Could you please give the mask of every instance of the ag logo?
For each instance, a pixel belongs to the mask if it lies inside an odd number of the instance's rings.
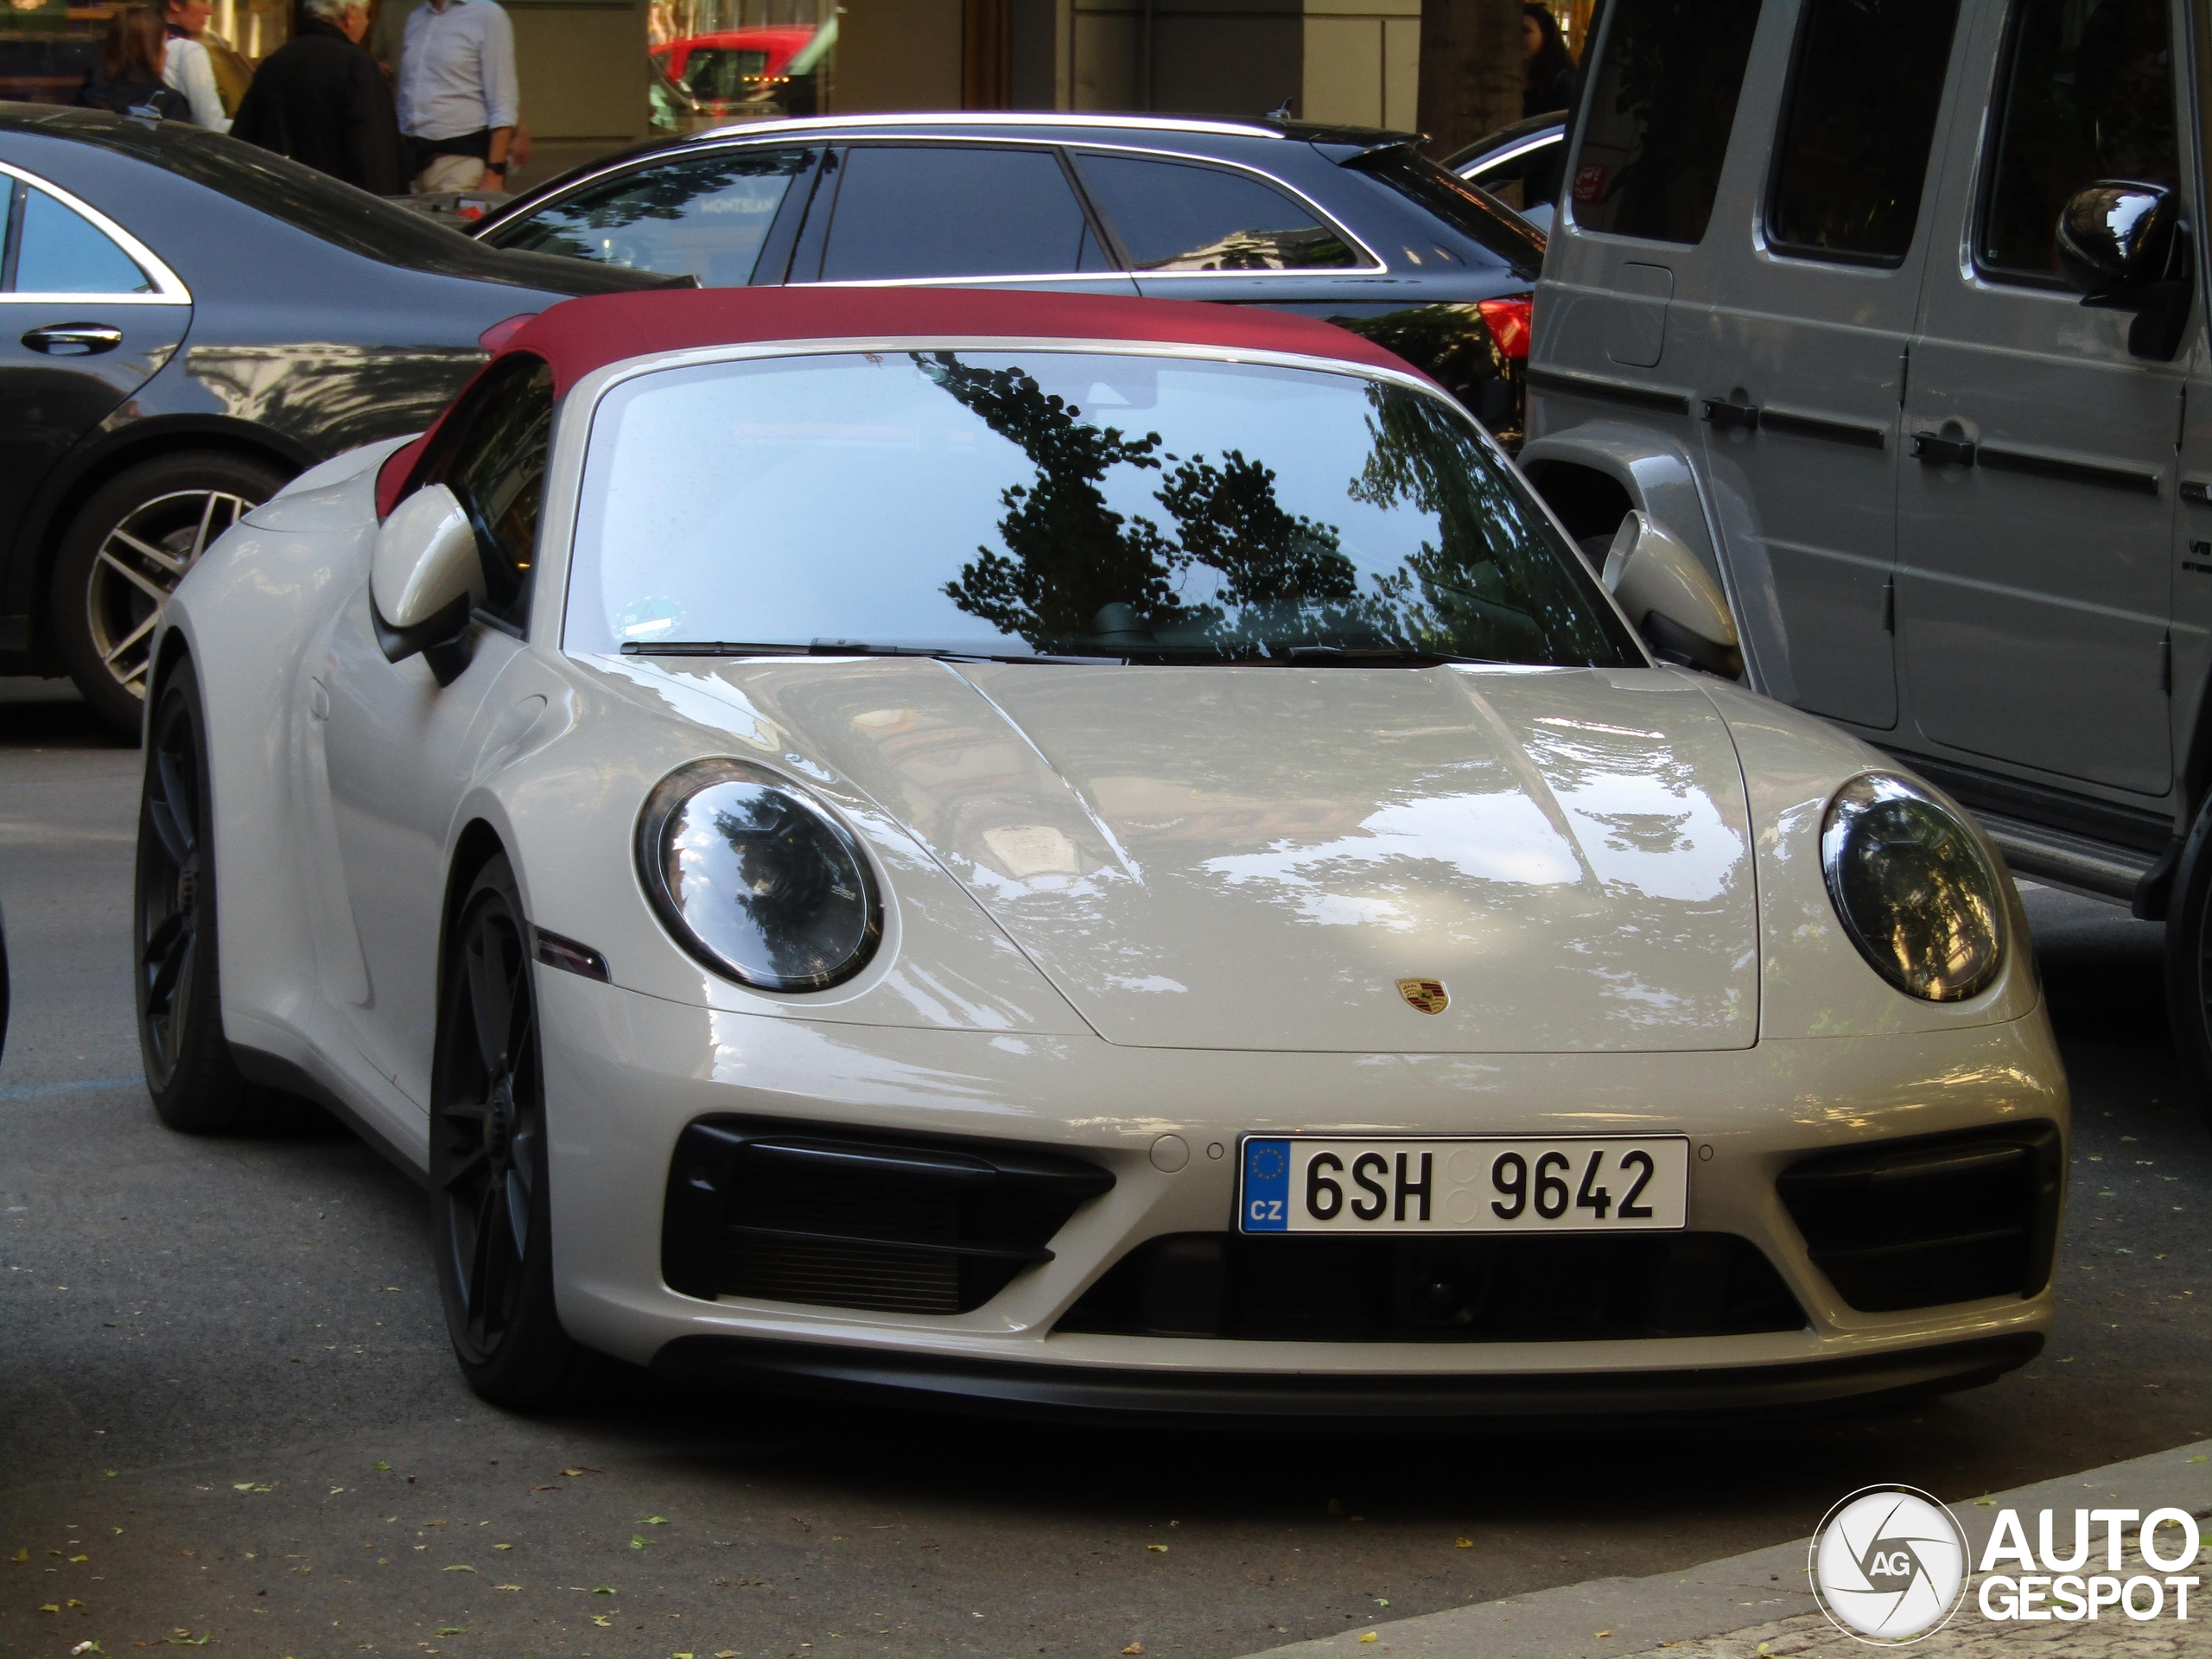
[[[1904,1486],[1875,1486],[1856,1491],[1833,1508],[1815,1535],[1808,1563],[1813,1590],[1824,1612],[1847,1634],[1873,1645],[1904,1645],[1923,1638],[1947,1623],[1962,1600],[1967,1579],[1967,1549],[1962,1531],[1948,1510],[1923,1491]]]

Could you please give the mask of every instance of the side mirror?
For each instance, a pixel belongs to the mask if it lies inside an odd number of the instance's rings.
[[[1604,564],[1602,578],[1654,652],[1661,659],[1697,668],[1728,679],[1740,679],[1744,671],[1739,638],[1725,596],[1688,544],[1641,511],[1630,512],[1617,532]]]
[[[448,486],[432,483],[419,489],[395,507],[380,529],[372,556],[369,591],[378,645],[391,663],[453,644],[464,635],[471,613],[487,594],[476,536],[466,512]]]
[[[2055,237],[2061,270],[2068,283],[2083,294],[2083,305],[2135,312],[2127,342],[2132,356],[2170,362],[2178,349],[2189,313],[2191,289],[2191,244],[2177,193],[2170,188],[2132,181],[2100,181],[2072,196],[2061,213]]]

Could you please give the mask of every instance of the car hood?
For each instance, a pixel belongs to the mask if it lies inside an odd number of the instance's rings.
[[[1144,1046],[1357,1052],[1672,1051],[1750,1046],[1758,1021],[1758,928],[1745,786],[1727,727],[1694,680],[1668,671],[1092,666],[818,660],[665,665],[742,712],[748,740],[839,772],[912,831],[1109,1042]],[[1437,981],[1449,997],[1440,1013],[1421,1012],[1398,982]]]

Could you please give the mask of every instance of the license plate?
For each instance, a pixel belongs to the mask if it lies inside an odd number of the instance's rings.
[[[1543,1139],[1370,1140],[1312,1136],[1251,1137],[1242,1141],[1238,1230],[1243,1233],[1475,1232],[1602,1232],[1679,1230],[1686,1226],[1689,1142],[1683,1137],[1572,1137]]]

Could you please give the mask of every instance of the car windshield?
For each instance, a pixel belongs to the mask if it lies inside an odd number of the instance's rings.
[[[1018,352],[893,351],[729,361],[658,371],[614,385],[594,415],[565,624],[568,650],[587,653],[918,652],[1016,659],[1074,657],[1140,663],[1480,661],[1560,665],[1640,666],[1644,659],[1582,562],[1470,419],[1440,397],[1351,372],[1155,355],[1039,350]]]

